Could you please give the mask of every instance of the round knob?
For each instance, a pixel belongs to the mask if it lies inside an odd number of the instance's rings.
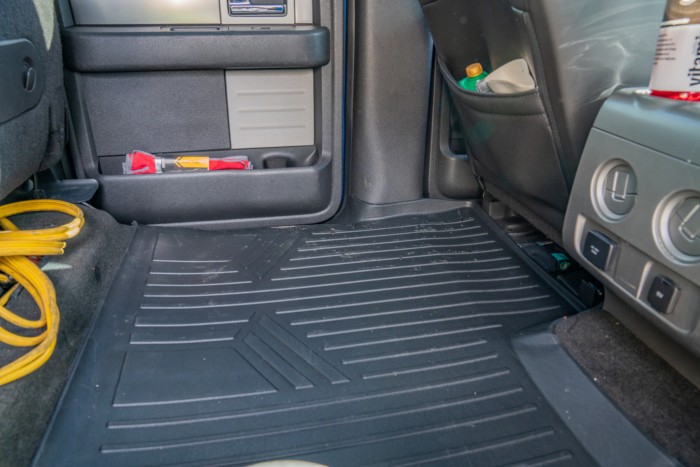
[[[673,244],[680,252],[693,257],[700,257],[700,197],[688,197],[675,208],[670,217],[668,226],[670,239]]]
[[[615,221],[620,220],[632,211],[636,201],[638,180],[634,171],[626,162],[617,160],[609,162],[603,169],[597,179],[595,192],[597,204],[600,209],[602,215],[609,220]]]

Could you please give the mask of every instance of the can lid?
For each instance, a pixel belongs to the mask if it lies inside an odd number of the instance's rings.
[[[482,65],[479,63],[473,63],[466,68],[466,75],[468,78],[472,78],[476,77],[480,75],[484,72]]]

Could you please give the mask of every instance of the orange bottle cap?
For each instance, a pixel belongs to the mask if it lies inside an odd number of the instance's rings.
[[[469,78],[473,78],[478,76],[482,74],[484,70],[483,69],[482,65],[479,63],[473,63],[466,68],[466,76]]]

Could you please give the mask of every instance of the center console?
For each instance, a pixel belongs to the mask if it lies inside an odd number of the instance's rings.
[[[590,134],[578,171],[567,212],[564,235],[567,248],[605,284],[608,293],[624,304],[696,356],[700,355],[700,145],[697,140],[700,129],[700,105],[651,97],[643,90],[628,89],[617,92],[604,105]]]

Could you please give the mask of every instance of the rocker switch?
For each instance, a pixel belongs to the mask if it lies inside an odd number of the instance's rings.
[[[671,313],[675,305],[680,294],[680,289],[668,278],[661,276],[657,276],[654,280],[649,290],[647,297],[648,302],[657,312],[665,314]]]
[[[617,249],[617,243],[598,231],[592,230],[588,232],[583,249],[583,256],[590,262],[600,270],[607,271],[611,269]]]

